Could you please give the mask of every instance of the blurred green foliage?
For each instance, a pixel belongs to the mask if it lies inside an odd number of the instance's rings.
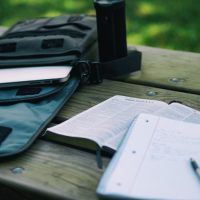
[[[126,0],[127,36],[128,44],[136,44],[143,45],[166,48],[190,51],[196,52],[200,52],[200,38],[199,40],[200,23],[199,0],[166,0],[168,1],[160,0]],[[74,14],[78,13],[95,14],[93,6],[93,0],[0,0],[0,26],[9,26],[19,20],[29,18],[44,16],[54,16],[64,14]]]

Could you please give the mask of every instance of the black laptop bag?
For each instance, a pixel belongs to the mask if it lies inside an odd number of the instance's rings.
[[[85,83],[99,81],[95,76],[90,81],[91,73],[91,65],[90,61],[96,60],[97,52],[97,47],[96,20],[94,17],[82,15],[66,15],[50,18],[40,18],[21,21],[17,23],[5,32],[0,38],[0,68],[44,66],[72,65],[73,69],[70,75],[70,79],[65,83],[57,85],[47,85],[5,88],[0,88],[0,158],[10,157],[26,150],[42,132],[48,124],[55,116],[81,83]],[[98,74],[96,72],[92,74]]]

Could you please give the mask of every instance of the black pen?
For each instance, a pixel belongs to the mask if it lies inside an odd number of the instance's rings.
[[[200,169],[198,163],[192,158],[191,157],[190,161],[192,168],[193,169],[195,173],[198,177],[200,180]]]

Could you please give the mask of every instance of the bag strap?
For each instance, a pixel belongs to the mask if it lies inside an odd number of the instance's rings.
[[[140,70],[141,66],[141,60],[142,56],[141,52],[140,52],[136,50],[131,50],[126,57],[124,57],[110,61],[102,63],[98,62],[94,62],[81,60],[73,62],[72,64],[74,68],[75,72],[79,77],[81,81],[81,84],[97,84],[102,82],[104,77],[105,78],[111,78],[123,75]]]

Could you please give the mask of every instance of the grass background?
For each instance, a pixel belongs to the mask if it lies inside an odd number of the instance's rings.
[[[126,0],[126,16],[127,36],[128,44],[135,44],[151,46],[171,49],[198,52],[200,52],[200,39],[199,35],[200,29],[200,11],[199,0],[130,0]],[[0,0],[0,26],[10,26],[18,20],[43,16],[54,16],[64,14],[74,14],[78,13],[95,14],[93,6],[93,0]]]

